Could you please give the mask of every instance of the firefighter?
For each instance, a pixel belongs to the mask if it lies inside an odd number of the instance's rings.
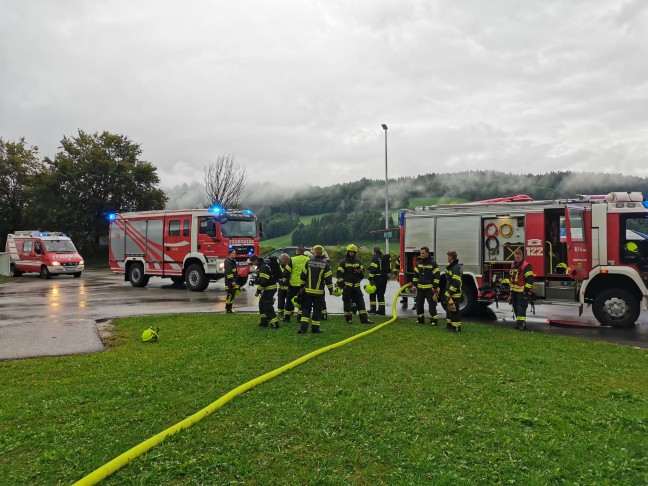
[[[324,306],[322,310],[322,321],[327,321],[328,319],[328,312],[327,307],[326,300],[324,300]],[[324,261],[330,265],[330,258],[326,250],[324,249],[322,254],[323,258]]]
[[[296,250],[296,255],[292,257],[290,263],[291,271],[289,279],[289,286],[284,309],[284,322],[290,322],[292,314],[295,313],[295,306],[293,300],[293,298],[297,296],[301,287],[300,280],[302,271],[309,260],[309,257],[305,255],[305,248],[303,245],[299,245]],[[297,311],[298,321],[299,321],[300,310]]]
[[[331,268],[328,262],[326,262],[323,256],[323,247],[320,245],[315,245],[312,250],[313,256],[305,265],[300,277],[302,300],[302,312],[300,320],[300,327],[297,333],[303,334],[307,332],[310,323],[312,333],[321,333],[325,331],[320,328],[320,323],[322,319],[322,313],[325,303],[324,287],[327,287],[330,295],[333,295],[333,285]]]
[[[226,298],[226,313],[231,314],[236,312],[232,308],[234,298],[239,287],[238,282],[237,263],[235,258],[236,254],[236,250],[232,249],[228,252],[228,256],[224,263],[225,285],[227,291]]]
[[[446,268],[446,289],[445,293],[447,317],[446,320],[446,330],[453,332],[461,332],[461,318],[458,304],[462,298],[462,268],[457,257],[457,253],[454,249],[447,252],[447,260],[449,264]]]
[[[531,264],[525,261],[523,251],[519,249],[514,252],[514,261],[511,268],[510,275],[510,285],[511,295],[510,300],[516,319],[516,330],[526,331],[526,313],[529,301],[532,297],[531,291],[534,280]]]
[[[259,326],[266,327],[279,328],[278,320],[274,308],[274,297],[277,291],[277,283],[281,276],[281,270],[277,257],[271,257],[267,260],[263,261],[256,255],[250,256],[250,263],[260,265],[258,273],[258,284],[255,296],[259,298],[259,305],[260,321]]]
[[[291,273],[290,256],[286,253],[282,253],[279,260],[281,271],[281,277],[278,282],[277,303],[277,313],[279,318],[283,318],[285,305],[289,287],[289,281]]]
[[[422,247],[420,251],[420,255],[416,266],[414,270],[414,276],[412,284],[412,288],[416,293],[416,301],[417,321],[420,325],[425,323],[425,303],[427,300],[429,311],[431,326],[438,326],[437,304],[440,288],[440,272],[436,261],[430,256],[429,247]]]
[[[369,282],[371,285],[376,287],[376,292],[369,294],[370,306],[369,314],[385,315],[385,294],[389,270],[388,266],[386,272],[383,266],[383,256],[379,247],[376,245],[373,249],[374,254],[371,260],[369,268]]]
[[[338,265],[336,274],[337,276],[336,286],[343,288],[343,306],[345,319],[348,323],[352,323],[352,308],[355,303],[361,324],[371,324],[374,322],[369,320],[360,286],[360,284],[364,276],[364,270],[360,260],[356,258],[357,248],[353,243],[347,246],[347,252],[345,257]]]

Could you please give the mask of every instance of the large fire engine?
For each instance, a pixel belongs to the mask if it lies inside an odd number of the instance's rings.
[[[640,193],[615,192],[607,195],[581,196],[573,199],[533,201],[529,196],[520,195],[470,203],[427,206],[401,210],[399,214],[401,237],[400,257],[401,261],[400,278],[402,286],[411,280],[421,246],[429,247],[443,272],[447,253],[451,248],[457,251],[464,273],[464,297],[461,308],[464,313],[489,305],[506,293],[506,284],[515,249],[521,249],[532,266],[535,278],[533,293],[538,302],[575,303],[582,314],[584,304],[591,304],[594,315],[601,324],[621,327],[634,325],[643,307],[648,307],[648,203]],[[402,301],[404,308],[411,294]]]
[[[124,273],[124,278],[136,287],[146,286],[151,276],[171,278],[174,283],[185,282],[188,289],[194,291],[204,291],[210,282],[224,277],[224,263],[230,250],[235,249],[238,268],[239,283],[244,284],[250,271],[249,256],[259,252],[259,240],[260,226],[253,212],[248,210],[226,210],[215,207],[208,209],[168,210],[109,214],[110,225],[109,246],[109,265],[114,273]]]

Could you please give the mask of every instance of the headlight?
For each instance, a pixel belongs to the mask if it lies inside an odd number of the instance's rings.
[[[218,266],[219,273],[220,272],[224,272],[224,262],[220,262]]]
[[[84,265],[84,260],[79,260],[81,261],[77,264],[80,265]]]
[[[55,261],[51,264],[54,266],[60,266],[61,264],[60,262],[56,261]]]

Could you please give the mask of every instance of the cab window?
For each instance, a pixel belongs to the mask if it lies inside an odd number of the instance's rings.
[[[183,225],[183,236],[189,236],[190,232],[190,220],[186,219],[188,220],[184,220]]]
[[[168,236],[180,236],[180,220],[171,220],[172,221],[169,221]]]
[[[24,241],[23,246],[23,251],[26,252],[31,252],[33,247],[33,241],[29,240],[28,241]]]

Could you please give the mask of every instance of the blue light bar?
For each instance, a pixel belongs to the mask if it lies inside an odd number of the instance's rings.
[[[116,219],[116,213],[107,213],[106,217],[108,221],[112,221]]]
[[[242,212],[247,215],[252,215],[254,214],[252,210],[243,210]]]
[[[208,211],[213,213],[218,214],[222,212],[223,210],[224,209],[217,205],[215,205],[210,207],[209,207]]]
[[[648,208],[648,201],[644,201],[643,204],[644,208]]]

